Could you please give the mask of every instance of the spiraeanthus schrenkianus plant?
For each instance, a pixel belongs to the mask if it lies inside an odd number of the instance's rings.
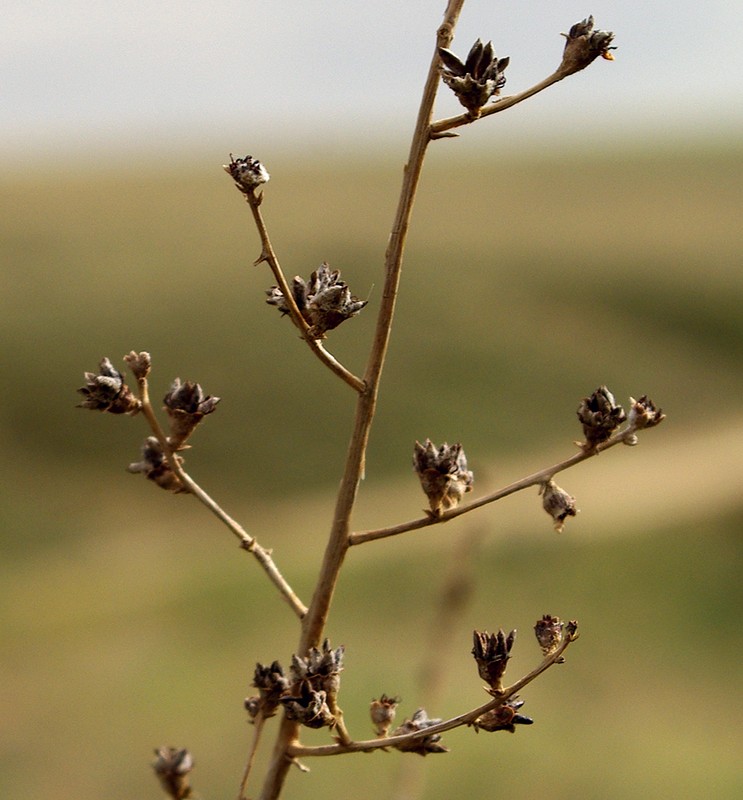
[[[552,665],[564,663],[564,652],[578,638],[577,623],[546,614],[533,627],[543,658],[531,671],[507,685],[503,682],[517,633],[474,631],[472,653],[488,699],[482,704],[449,717],[432,718],[424,707],[415,708],[398,727],[393,727],[400,697],[381,693],[370,704],[373,739],[357,738],[346,724],[340,702],[344,646],[331,647],[327,637],[334,589],[350,548],[451,521],[526,488],[536,487],[558,532],[577,511],[574,498],[555,483],[554,476],[618,444],[636,445],[638,432],[661,423],[665,416],[646,395],[631,401],[628,415],[605,385],[581,401],[576,412],[585,438],[576,452],[561,461],[465,503],[475,481],[461,443],[436,445],[428,438],[415,442],[413,465],[429,504],[423,515],[393,526],[363,531],[353,531],[352,520],[392,326],[411,213],[427,149],[438,140],[459,135],[453,131],[511,107],[586,67],[599,57],[613,61],[613,33],[595,29],[592,16],[570,27],[557,70],[518,95],[500,96],[510,58],[497,58],[493,45],[478,38],[463,61],[450,49],[463,0],[449,0],[433,49],[384,262],[384,283],[368,359],[363,373],[356,373],[338,361],[325,346],[335,328],[364,311],[368,301],[356,298],[337,272],[324,262],[307,280],[297,276],[289,283],[273,247],[261,209],[269,173],[257,157],[231,157],[226,169],[249,207],[262,246],[255,265],[267,264],[276,283],[267,291],[267,302],[289,317],[313,355],[354,391],[356,412],[326,548],[312,596],[305,605],[285,579],[271,553],[226,512],[185,470],[185,454],[191,455],[193,437],[199,425],[216,411],[220,399],[206,394],[198,383],[174,378],[163,400],[164,426],[150,400],[149,378],[152,367],[149,352],[131,352],[124,358],[137,384],[132,390],[108,358],[102,359],[98,373],[86,373],[80,407],[114,414],[144,417],[149,427],[138,461],[131,464],[128,471],[142,474],[162,488],[183,496],[192,495],[217,516],[255,559],[292,610],[299,629],[297,647],[286,670],[278,659],[255,667],[251,684],[258,692],[245,699],[245,710],[254,730],[237,796],[243,800],[266,723],[278,717],[276,736],[259,794],[260,800],[273,800],[281,794],[290,767],[310,758],[380,750],[424,755],[449,753],[442,735],[458,727],[472,727],[475,732],[514,731],[534,721],[521,714],[520,692]],[[193,796],[189,778],[195,761],[186,748],[160,747],[153,766],[167,796],[180,800]],[[433,120],[434,100],[442,80],[467,111],[456,117]],[[328,729],[329,743],[309,746],[301,742],[302,728]]]

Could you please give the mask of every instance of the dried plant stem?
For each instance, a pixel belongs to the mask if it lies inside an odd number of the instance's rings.
[[[377,749],[390,747],[406,743],[435,734],[443,733],[458,727],[471,724],[479,717],[489,711],[501,706],[554,664],[561,663],[562,655],[569,645],[577,638],[577,634],[573,635],[566,634],[564,639],[558,648],[548,656],[533,670],[505,689],[500,694],[481,706],[419,731],[413,733],[361,741],[355,741],[346,745],[338,743],[330,745],[310,746],[292,745],[289,749],[289,753],[293,758],[316,756],[331,756],[354,752],[369,752]]]
[[[519,93],[499,99],[493,103],[480,109],[478,116],[466,113],[434,122],[430,128],[430,136],[435,139],[444,136],[446,132],[458,127],[469,124],[479,119],[507,109],[533,96],[568,76],[569,72],[558,69],[552,74],[531,87]]]
[[[237,800],[246,800],[245,793],[248,781],[262,733],[265,721],[263,714],[259,712],[254,721],[254,730],[245,769],[243,775],[240,785]]]
[[[257,194],[252,190],[244,193],[254,219],[261,241],[262,248],[261,254],[254,264],[266,262],[270,267],[284,298],[292,320],[301,332],[302,337],[316,356],[333,372],[358,392],[362,392],[365,387],[364,381],[352,373],[341,364],[323,347],[322,343],[311,335],[309,326],[300,312],[291,289],[281,267],[270,240],[267,229],[260,210],[262,195]]]
[[[137,378],[142,411],[159,443],[171,469],[177,476],[185,488],[212,512],[240,540],[240,547],[253,555],[284,598],[300,619],[306,614],[307,609],[284,578],[272,558],[270,551],[259,545],[255,537],[251,537],[238,522],[228,515],[185,471],[169,444],[166,436],[154,412],[149,396],[147,378]]]
[[[382,529],[354,532],[349,535],[349,545],[358,545],[445,522],[499,500],[509,495],[530,487],[543,484],[558,473],[576,465],[620,443],[630,442],[636,430],[634,426],[628,426],[614,435],[609,439],[592,449],[585,449],[558,463],[527,476],[497,491],[469,503],[435,516],[431,514],[408,522]]]
[[[429,131],[439,79],[438,47],[449,47],[464,0],[450,0],[444,15],[444,20],[437,33],[437,40],[425,85],[404,176],[398,205],[385,257],[385,282],[377,322],[375,336],[364,378],[364,389],[359,393],[353,430],[347,454],[344,471],[337,497],[333,521],[319,577],[308,612],[304,618],[297,652],[306,653],[312,646],[318,646],[322,637],[339,573],[350,543],[348,533],[359,482],[362,477],[369,434],[376,408],[378,388],[388,346],[396,302],[407,232],[427,146],[430,140]],[[278,798],[291,762],[290,749],[295,743],[298,731],[297,723],[283,719],[261,795],[259,800],[274,800]]]

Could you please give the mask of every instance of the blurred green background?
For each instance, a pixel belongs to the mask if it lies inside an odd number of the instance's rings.
[[[409,465],[415,439],[462,441],[475,474],[475,497],[574,453],[577,402],[605,382],[621,402],[648,393],[669,416],[633,449],[620,447],[559,476],[583,512],[557,536],[532,490],[443,526],[356,548],[348,556],[327,634],[347,650],[341,703],[355,738],[371,736],[366,706],[382,693],[401,695],[400,720],[424,704],[431,716],[450,717],[484,701],[470,649],[472,629],[520,629],[508,677],[515,678],[540,661],[531,626],[545,612],[579,620],[583,634],[566,659],[522,693],[535,725],[511,735],[456,730],[443,739],[453,752],[424,759],[392,753],[309,761],[310,775],[291,774],[285,797],[394,797],[405,765],[417,771],[421,797],[602,798],[741,796],[740,612],[743,295],[741,204],[743,149],[738,142],[720,141],[661,150],[640,146],[473,152],[458,141],[441,141],[431,149],[414,217],[393,338],[354,527],[374,528],[419,516],[425,501]],[[250,733],[242,707],[256,661],[288,663],[299,634],[294,619],[257,567],[194,499],[167,494],[123,468],[137,458],[145,421],[79,411],[75,390],[105,354],[117,365],[130,349],[151,351],[153,396],[159,400],[175,376],[196,381],[223,401],[195,436],[186,464],[193,477],[267,546],[299,595],[308,602],[321,557],[353,414],[353,393],[313,360],[288,323],[263,301],[272,279],[265,266],[251,266],[260,249],[246,206],[220,168],[224,155],[212,153],[189,159],[66,165],[52,161],[3,175],[1,324],[6,360],[0,433],[4,465],[2,516],[0,795],[18,800],[159,797],[148,763],[156,745],[188,746],[196,758],[194,782],[201,798],[235,797]],[[304,158],[282,152],[260,154],[272,175],[262,210],[288,276],[307,275],[326,259],[369,304],[360,316],[331,334],[327,347],[355,372],[362,374],[382,286],[381,264],[401,175],[401,154]],[[471,593],[454,629],[430,644],[448,566],[456,563]],[[421,669],[433,660],[446,670],[445,686],[430,702],[420,692]],[[462,548],[473,535],[478,547],[469,559]]]

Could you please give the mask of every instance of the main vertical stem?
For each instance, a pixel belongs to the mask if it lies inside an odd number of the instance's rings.
[[[306,653],[311,647],[320,645],[339,573],[349,546],[350,519],[364,467],[367,444],[376,409],[380,379],[388,347],[396,302],[406,240],[416,193],[430,136],[433,107],[439,80],[439,64],[438,47],[449,47],[464,0],[449,0],[443,22],[438,31],[436,45],[425,85],[408,159],[404,169],[403,185],[385,257],[385,283],[377,321],[375,337],[364,377],[365,387],[358,397],[353,431],[349,445],[344,471],[337,497],[334,517],[316,588],[309,609],[303,619],[298,653]],[[298,731],[297,723],[284,719],[275,745],[272,759],[259,800],[277,800],[291,763],[287,755],[287,747],[296,740]]]

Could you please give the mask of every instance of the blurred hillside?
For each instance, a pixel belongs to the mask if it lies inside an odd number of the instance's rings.
[[[739,714],[741,504],[743,232],[740,225],[743,150],[737,143],[659,152],[637,148],[605,152],[571,150],[504,158],[474,154],[449,141],[433,146],[414,215],[397,319],[356,520],[359,529],[417,517],[425,501],[409,466],[414,439],[463,441],[479,495],[571,454],[580,431],[574,415],[579,399],[605,382],[621,400],[648,393],[669,416],[633,450],[618,448],[560,477],[583,512],[557,537],[534,494],[515,497],[470,519],[353,550],[338,596],[330,636],[347,647],[346,713],[355,736],[369,735],[364,706],[382,692],[404,696],[403,716],[420,705],[417,678],[440,587],[441,565],[457,557],[460,538],[472,529],[481,535],[472,598],[459,629],[438,652],[456,677],[429,714],[447,717],[481,701],[482,693],[469,655],[471,628],[519,627],[521,633],[511,675],[530,669],[538,657],[529,629],[544,612],[579,619],[584,634],[567,660],[524,693],[536,725],[513,736],[457,732],[447,740],[454,753],[422,762],[428,799],[464,796],[557,797],[740,797]],[[248,736],[241,706],[255,661],[288,660],[297,637],[287,610],[225,531],[188,497],[172,497],[124,471],[147,433],[143,421],[82,412],[74,391],[105,354],[117,365],[131,348],[153,353],[152,393],[159,399],[175,376],[196,381],[223,401],[195,436],[186,464],[195,478],[269,548],[306,602],[318,567],[353,414],[352,392],[312,359],[286,320],[263,301],[272,280],[265,266],[252,266],[260,247],[246,207],[222,170],[220,153],[198,162],[125,168],[109,163],[65,170],[58,164],[0,176],[8,207],[0,220],[0,323],[7,357],[0,425],[4,467],[1,603],[4,732],[0,736],[0,795],[18,800],[158,797],[147,763],[155,745],[189,745],[197,756],[196,785],[204,798],[234,795]],[[382,284],[381,265],[401,174],[401,157],[381,153],[363,160],[317,161],[259,153],[272,174],[262,210],[286,273],[307,275],[326,259],[370,305],[329,337],[328,348],[356,373],[362,373]],[[345,792],[350,768],[359,800],[391,794],[399,753],[313,764],[311,776],[292,776],[287,799]]]

